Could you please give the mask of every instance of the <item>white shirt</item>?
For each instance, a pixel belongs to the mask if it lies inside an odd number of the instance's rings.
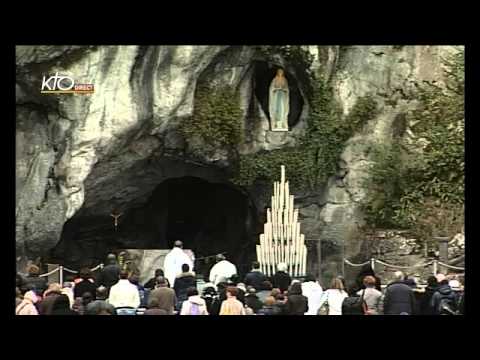
[[[170,287],[173,287],[175,279],[178,275],[182,273],[182,264],[188,264],[190,268],[190,272],[193,272],[193,263],[191,258],[180,248],[174,247],[166,256],[164,262],[164,270],[165,276],[168,280],[170,284]]]
[[[134,284],[130,283],[128,279],[120,279],[118,283],[111,287],[109,295],[108,302],[116,308],[119,307],[130,307],[137,308],[140,304],[140,298],[138,288]]]
[[[341,291],[337,289],[328,289],[323,293],[322,298],[320,304],[321,306],[328,298],[329,311],[329,315],[342,315],[342,305],[343,301],[348,295],[345,291]]]
[[[214,283],[215,286],[224,279],[227,279],[236,274],[237,274],[237,270],[235,265],[227,260],[221,260],[221,261],[215,264],[212,268],[210,272],[209,279],[210,282]]]
[[[323,290],[321,286],[316,282],[309,281],[309,282],[302,283],[302,294],[307,297],[308,301],[308,311],[303,315],[317,315],[318,310],[322,302],[321,297],[322,299]]]

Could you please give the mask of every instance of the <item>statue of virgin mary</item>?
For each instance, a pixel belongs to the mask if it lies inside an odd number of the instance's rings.
[[[269,111],[271,123],[271,131],[288,131],[289,98],[289,91],[287,79],[285,78],[283,69],[278,69],[275,77],[272,81],[269,90]]]

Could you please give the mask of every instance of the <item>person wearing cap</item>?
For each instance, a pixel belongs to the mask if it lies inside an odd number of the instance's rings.
[[[226,259],[223,254],[219,254],[215,257],[217,262],[210,271],[209,277],[209,281],[215,284],[215,286],[224,279],[230,279],[233,275],[237,274],[237,269],[235,265]]]
[[[183,250],[183,244],[180,240],[175,241],[173,249],[166,255],[164,262],[164,267],[165,277],[168,279],[170,286],[174,286],[175,278],[182,273],[182,265],[186,263],[189,267],[190,271],[194,271],[194,265],[192,260]]]

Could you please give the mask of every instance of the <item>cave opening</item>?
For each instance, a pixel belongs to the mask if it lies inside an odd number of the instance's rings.
[[[193,250],[197,259],[221,253],[226,253],[227,258],[238,266],[239,273],[243,274],[249,270],[250,263],[255,259],[255,243],[262,228],[255,206],[249,196],[230,184],[209,182],[197,177],[185,176],[165,180],[158,185],[144,204],[124,209],[123,214],[118,220],[118,226],[115,231],[112,218],[107,216],[83,216],[81,211],[65,224],[60,242],[52,252],[52,259],[71,267],[92,266],[103,261],[107,253],[121,249],[171,249],[175,240],[184,242],[184,248]],[[206,274],[214,258],[207,261],[199,261],[195,264],[197,273]]]
[[[269,90],[271,82],[276,75],[278,66],[274,66],[264,61],[256,61],[254,65],[254,72],[255,86],[254,91],[262,109],[268,118],[270,119],[269,110]],[[296,78],[286,69],[284,69],[286,80],[287,78],[290,95],[289,100],[289,105],[288,124],[290,128],[294,127],[299,121],[304,105],[304,100],[299,88]]]

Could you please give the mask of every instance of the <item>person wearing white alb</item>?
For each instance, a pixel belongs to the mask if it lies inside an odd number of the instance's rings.
[[[235,265],[227,260],[224,255],[220,254],[216,256],[217,262],[212,268],[210,272],[209,279],[210,282],[214,283],[215,287],[219,283],[225,279],[228,279],[234,275],[238,273]]]
[[[313,276],[309,275],[305,279],[301,286],[302,288],[302,294],[307,297],[308,301],[308,311],[303,315],[317,315],[318,309],[320,308],[323,291],[322,287],[320,285]]]
[[[176,277],[182,273],[182,264],[188,264],[191,272],[193,272],[194,264],[192,260],[183,250],[183,243],[178,240],[174,242],[174,247],[166,256],[164,262],[164,270],[165,276],[168,280],[171,288],[173,288]]]
[[[128,280],[128,271],[121,271],[119,276],[120,278],[118,282],[110,288],[109,297],[107,302],[117,308],[125,307],[138,308],[140,304],[140,298],[138,288]]]
[[[344,288],[342,280],[339,278],[334,278],[332,281],[331,288],[323,292],[320,302],[319,309],[325,301],[328,301],[328,306],[329,310],[328,315],[342,315],[342,304],[344,299],[348,297],[348,295]]]

